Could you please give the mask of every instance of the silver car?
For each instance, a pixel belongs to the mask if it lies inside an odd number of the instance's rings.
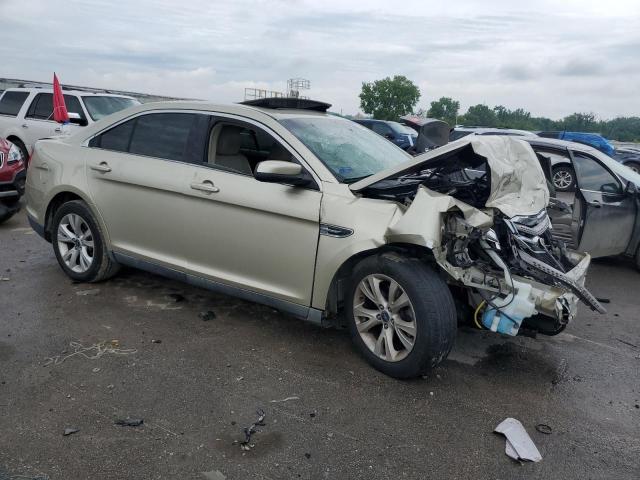
[[[220,106],[202,102],[173,102],[141,105],[119,112],[68,137],[37,141],[27,179],[27,212],[32,227],[51,244],[62,270],[76,281],[97,282],[116,274],[119,265],[128,265],[271,306],[320,325],[347,325],[357,349],[376,369],[398,378],[418,376],[445,359],[454,344],[458,316],[492,332],[515,335],[528,329],[554,335],[576,316],[579,299],[595,310],[604,311],[584,286],[590,256],[564,248],[551,236],[546,209],[549,197],[542,168],[529,144],[513,138],[471,136],[414,158],[370,130],[351,121],[326,114],[327,103],[293,99],[262,99],[239,105]],[[482,177],[472,175],[481,163],[487,167]]]

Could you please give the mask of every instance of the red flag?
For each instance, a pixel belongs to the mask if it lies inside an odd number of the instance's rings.
[[[67,109],[65,103],[63,93],[59,81],[54,71],[53,84],[53,117],[54,121],[61,123],[69,123],[69,117]]]

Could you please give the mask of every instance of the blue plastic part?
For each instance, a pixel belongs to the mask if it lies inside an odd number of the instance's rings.
[[[510,315],[508,316],[499,312],[492,308],[488,308],[484,313],[482,317],[482,322],[485,327],[490,330],[499,333],[513,336],[517,335],[519,329],[523,319]],[[500,318],[496,327],[493,326],[496,318]]]

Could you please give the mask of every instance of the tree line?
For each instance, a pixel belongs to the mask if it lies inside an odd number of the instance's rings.
[[[420,90],[416,85],[404,76],[396,76],[363,84],[360,97],[362,110],[377,119],[388,120],[397,120],[401,116],[411,113],[422,116],[446,121],[451,126],[456,125],[498,127],[537,131],[562,130],[598,133],[609,139],[621,141],[640,141],[640,117],[619,117],[608,120],[598,119],[594,113],[574,113],[559,120],[533,116],[523,108],[511,109],[501,105],[490,107],[484,104],[471,105],[464,114],[460,114],[460,103],[452,98],[443,97],[430,103],[430,108],[414,110],[420,97]]]

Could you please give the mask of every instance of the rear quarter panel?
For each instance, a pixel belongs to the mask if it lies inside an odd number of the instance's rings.
[[[101,218],[99,217],[88,193],[84,154],[84,147],[69,144],[59,139],[49,139],[36,142],[27,177],[25,198],[27,202],[27,212],[39,225],[45,225],[47,208],[55,196],[62,193],[72,193],[78,196],[88,204],[105,233],[104,225]]]

